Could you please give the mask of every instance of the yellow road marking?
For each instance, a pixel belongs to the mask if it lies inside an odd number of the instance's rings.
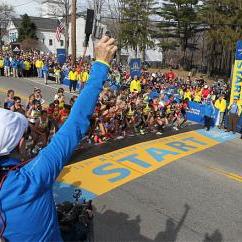
[[[205,166],[209,169],[213,171],[218,174],[222,175],[228,178],[239,182],[242,183],[242,176],[239,175],[234,173],[228,172],[227,171],[212,167]]]
[[[101,195],[122,185],[163,167],[181,158],[201,151],[216,145],[220,143],[193,131],[184,133],[151,141],[146,142],[121,149],[83,161],[65,167],[63,172],[58,179],[59,182],[70,184],[75,184],[79,182],[80,187],[97,195]],[[194,147],[186,151],[182,151],[170,145],[172,143],[183,143]],[[150,150],[155,150],[157,156],[152,156]],[[166,155],[161,154],[164,151],[169,151]],[[201,144],[192,142],[191,139],[192,139]],[[131,156],[133,160],[129,159],[126,158]],[[135,156],[138,160],[134,160]],[[159,160],[160,156],[163,158]],[[141,162],[144,165],[140,165]]]

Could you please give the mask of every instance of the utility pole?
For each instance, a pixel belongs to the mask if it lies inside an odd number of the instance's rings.
[[[72,0],[72,8],[71,25],[71,35],[72,51],[72,65],[74,66],[76,62],[76,6],[77,0]]]
[[[65,0],[64,2],[64,6],[65,12],[64,10],[65,18],[65,44],[66,54],[68,57],[69,53],[69,24],[70,20],[69,22],[70,18],[70,0]]]

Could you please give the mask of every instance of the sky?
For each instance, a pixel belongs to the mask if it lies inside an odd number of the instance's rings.
[[[21,0],[0,0],[0,3],[5,3],[13,6],[17,15],[23,14],[26,13],[29,15],[35,16],[39,16],[40,14],[40,5],[41,4],[37,3],[41,1]]]
[[[40,4],[41,0],[0,0],[0,4],[3,3],[5,3],[13,6],[17,15],[21,15],[26,13],[31,16],[40,16],[41,12]],[[86,9],[87,5],[86,7],[88,1],[86,0],[77,0],[77,5],[79,10],[83,10]],[[157,0],[160,2],[162,2],[162,0]]]
[[[5,2],[5,3],[13,6],[17,15],[21,15],[25,13],[26,13],[31,16],[40,16],[41,11],[40,4],[41,0],[0,0],[0,4]],[[78,8],[85,9],[85,6],[86,0],[77,0],[77,4]]]

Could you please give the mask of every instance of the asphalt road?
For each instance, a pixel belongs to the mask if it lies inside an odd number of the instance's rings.
[[[235,140],[217,145],[204,151],[194,154],[178,160],[158,170],[126,184],[114,190],[95,199],[94,204],[96,208],[94,224],[94,240],[99,242],[104,241],[135,241],[139,242],[146,241],[150,242],[153,241],[159,242],[166,241],[172,242],[176,241],[187,242],[204,241],[208,242],[219,241],[242,241],[242,151],[241,140],[235,138]],[[16,90],[16,94],[24,98],[28,97],[34,87],[41,87],[44,99],[48,101],[52,100],[58,86],[53,84],[46,86],[39,79],[8,79],[0,77],[0,101],[3,101],[7,89],[12,89]]]
[[[94,203],[97,209],[94,226],[95,236],[95,241],[145,241],[149,242],[153,241],[158,242],[167,241],[171,242],[176,241],[187,242],[204,241],[208,242],[233,241],[242,241],[242,175],[242,157],[241,140],[238,139],[227,143],[218,145],[205,151],[181,159],[145,176],[126,184],[121,187],[95,199]],[[239,176],[229,174],[234,173]]]
[[[15,94],[16,96],[20,96],[22,98],[22,102],[24,105],[27,101],[30,94],[32,94],[35,87],[40,88],[42,91],[43,99],[48,103],[50,103],[54,98],[55,93],[56,94],[57,90],[60,86],[51,81],[49,81],[48,85],[45,85],[43,79],[33,78],[10,78],[0,77],[0,104],[1,106],[3,102],[6,97],[6,94],[7,90],[11,89],[15,90]],[[65,92],[66,102],[67,100],[68,102],[72,95],[68,92],[68,88],[65,87],[66,93]]]

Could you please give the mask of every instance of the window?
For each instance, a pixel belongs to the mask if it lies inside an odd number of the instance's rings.
[[[53,40],[51,39],[49,39],[49,46],[52,46],[53,44]]]
[[[45,43],[45,39],[43,37],[42,41],[43,45]]]
[[[13,33],[9,33],[10,42],[16,42],[17,40],[17,33],[15,32],[11,32]]]
[[[60,40],[60,44],[62,48],[64,45],[64,41],[62,40]]]

